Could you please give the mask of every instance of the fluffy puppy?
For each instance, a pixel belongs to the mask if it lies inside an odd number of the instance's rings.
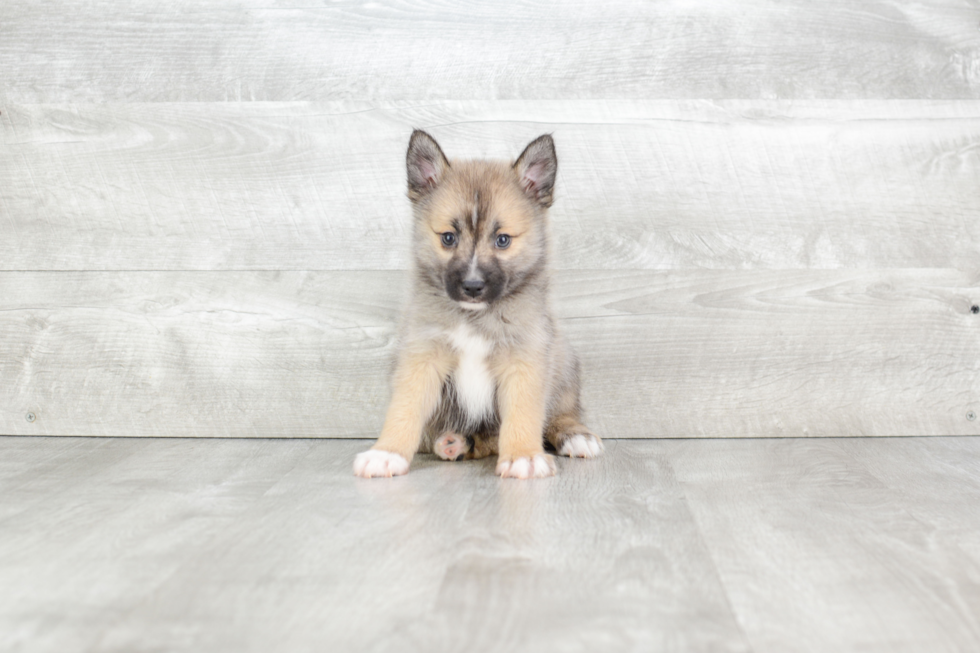
[[[391,401],[381,434],[373,448],[356,456],[353,473],[364,478],[405,474],[416,451],[430,447],[443,459],[456,460],[498,454],[497,475],[523,479],[551,476],[556,470],[553,457],[545,452],[546,443],[558,454],[573,457],[594,457],[604,449],[601,440],[581,423],[579,363],[559,331],[550,306],[548,260],[548,209],[552,203],[558,163],[552,138],[545,134],[530,143],[516,161],[448,161],[435,139],[418,129],[411,136],[407,154],[408,192],[414,215],[412,295],[403,318]]]

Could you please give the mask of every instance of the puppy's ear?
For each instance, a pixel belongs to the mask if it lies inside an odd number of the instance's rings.
[[[424,131],[416,129],[412,134],[407,152],[408,194],[412,201],[417,201],[421,199],[435,188],[445,172],[450,166],[440,147],[434,139]]]
[[[522,187],[528,196],[543,207],[550,207],[553,201],[553,190],[556,178],[557,166],[557,159],[553,141],[550,135],[546,134],[539,137],[529,144],[518,158],[513,167],[519,178]]]

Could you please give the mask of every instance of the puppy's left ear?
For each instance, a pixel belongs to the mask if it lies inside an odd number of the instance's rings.
[[[545,134],[532,141],[525,149],[514,164],[514,169],[526,194],[543,207],[550,207],[553,201],[553,192],[557,170],[557,159],[553,141],[551,135]]]

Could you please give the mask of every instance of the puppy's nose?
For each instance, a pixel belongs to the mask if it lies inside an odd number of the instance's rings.
[[[462,282],[462,287],[466,295],[474,298],[481,294],[485,287],[485,282],[481,279],[467,279]]]

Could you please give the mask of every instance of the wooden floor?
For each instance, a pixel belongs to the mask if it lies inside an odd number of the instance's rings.
[[[980,445],[978,437],[608,441],[607,455],[598,461],[561,461],[557,478],[534,482],[499,481],[490,462],[445,463],[422,456],[407,477],[366,481],[352,477],[349,463],[365,441],[316,440],[3,437],[0,445],[0,651],[23,651],[473,651],[975,651],[980,649]]]

